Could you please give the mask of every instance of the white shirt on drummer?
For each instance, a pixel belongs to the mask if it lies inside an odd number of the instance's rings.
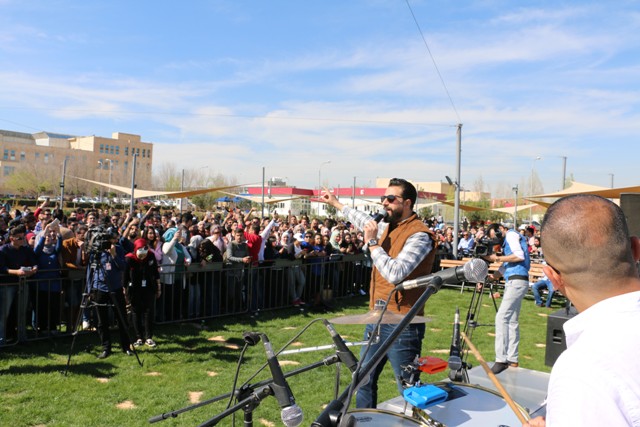
[[[564,325],[567,347],[555,363],[550,378],[547,400],[546,427],[567,426],[640,426],[640,349],[640,291],[614,297],[601,301],[568,321]]]

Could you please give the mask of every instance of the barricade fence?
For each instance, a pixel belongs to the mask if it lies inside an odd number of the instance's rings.
[[[331,305],[331,300],[359,294],[361,289],[367,292],[371,273],[371,260],[363,254],[322,257],[306,260],[276,260],[255,265],[243,265],[224,263],[193,264],[185,268],[174,265],[161,265],[160,270],[161,294],[155,301],[154,318],[156,323],[199,321],[225,316],[244,314],[254,314],[260,311],[290,308],[298,295],[308,306],[324,308]],[[74,331],[76,324],[90,328],[97,323],[92,309],[81,310],[83,296],[87,291],[85,269],[74,270],[64,269],[41,271],[36,276],[21,278],[16,282],[14,277],[0,276],[0,347],[27,341],[69,335]],[[113,324],[118,317],[112,314],[109,319]],[[128,284],[123,283],[126,291]]]

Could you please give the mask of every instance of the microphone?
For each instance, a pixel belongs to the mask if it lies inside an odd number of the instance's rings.
[[[276,397],[281,408],[281,418],[285,426],[290,427],[297,427],[303,422],[303,414],[302,410],[296,403],[292,392],[285,378],[279,363],[268,338],[263,332],[261,335],[267,356],[267,361],[273,380],[271,388],[275,397]]]
[[[372,215],[371,214],[371,219],[378,223],[382,220],[388,217],[388,212],[383,208],[381,208],[378,212]]]
[[[337,351],[337,355],[340,361],[346,365],[349,370],[353,373],[355,372],[358,362],[354,355],[346,345],[343,339],[328,320],[322,319],[324,324],[328,330],[336,347]]]
[[[260,343],[261,336],[260,338],[260,333],[254,332],[244,332],[243,335],[243,339],[247,345],[251,346],[255,346],[259,341]]]
[[[461,266],[451,267],[432,274],[421,277],[415,279],[407,280],[396,286],[396,290],[400,291],[414,289],[414,288],[425,287],[431,284],[435,281],[441,281],[442,284],[448,283],[450,284],[464,282],[480,282],[484,280],[488,273],[488,266],[486,262],[477,258],[475,258]]]
[[[453,333],[450,350],[450,354],[448,360],[448,366],[451,371],[459,371],[462,367],[462,362],[460,352],[460,320],[459,309],[457,306],[454,318],[454,326]]]

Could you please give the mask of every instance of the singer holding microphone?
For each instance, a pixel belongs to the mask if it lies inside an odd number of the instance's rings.
[[[321,196],[321,201],[341,211],[348,220],[364,233],[364,239],[369,249],[373,263],[373,270],[370,285],[370,310],[378,299],[386,301],[390,292],[401,282],[430,274],[435,256],[433,234],[412,209],[417,199],[416,187],[404,179],[392,178],[381,200],[385,215],[379,223],[365,212],[355,210],[343,204],[325,188]],[[401,377],[408,377],[408,373],[402,371],[401,366],[411,363],[421,352],[425,329],[425,324],[410,324],[395,343],[390,348],[385,358],[376,368],[367,382],[357,391],[356,404],[357,408],[375,408],[377,404],[377,381],[387,360],[391,363],[398,385],[398,390],[402,393]],[[406,314],[424,291],[422,287],[399,292],[392,299],[388,308],[393,313]],[[395,326],[384,324],[380,326],[380,341],[371,347],[363,364],[375,353],[377,349],[386,339]],[[371,324],[365,328],[365,340],[375,333]]]

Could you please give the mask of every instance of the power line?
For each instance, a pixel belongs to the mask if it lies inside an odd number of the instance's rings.
[[[422,30],[412,9],[409,3],[409,0],[405,0],[420,34],[432,61],[435,69],[438,75],[446,93],[449,99],[453,109],[458,119],[458,123],[462,123],[462,121],[455,106],[454,102],[450,94],[442,76],[432,53]]]

